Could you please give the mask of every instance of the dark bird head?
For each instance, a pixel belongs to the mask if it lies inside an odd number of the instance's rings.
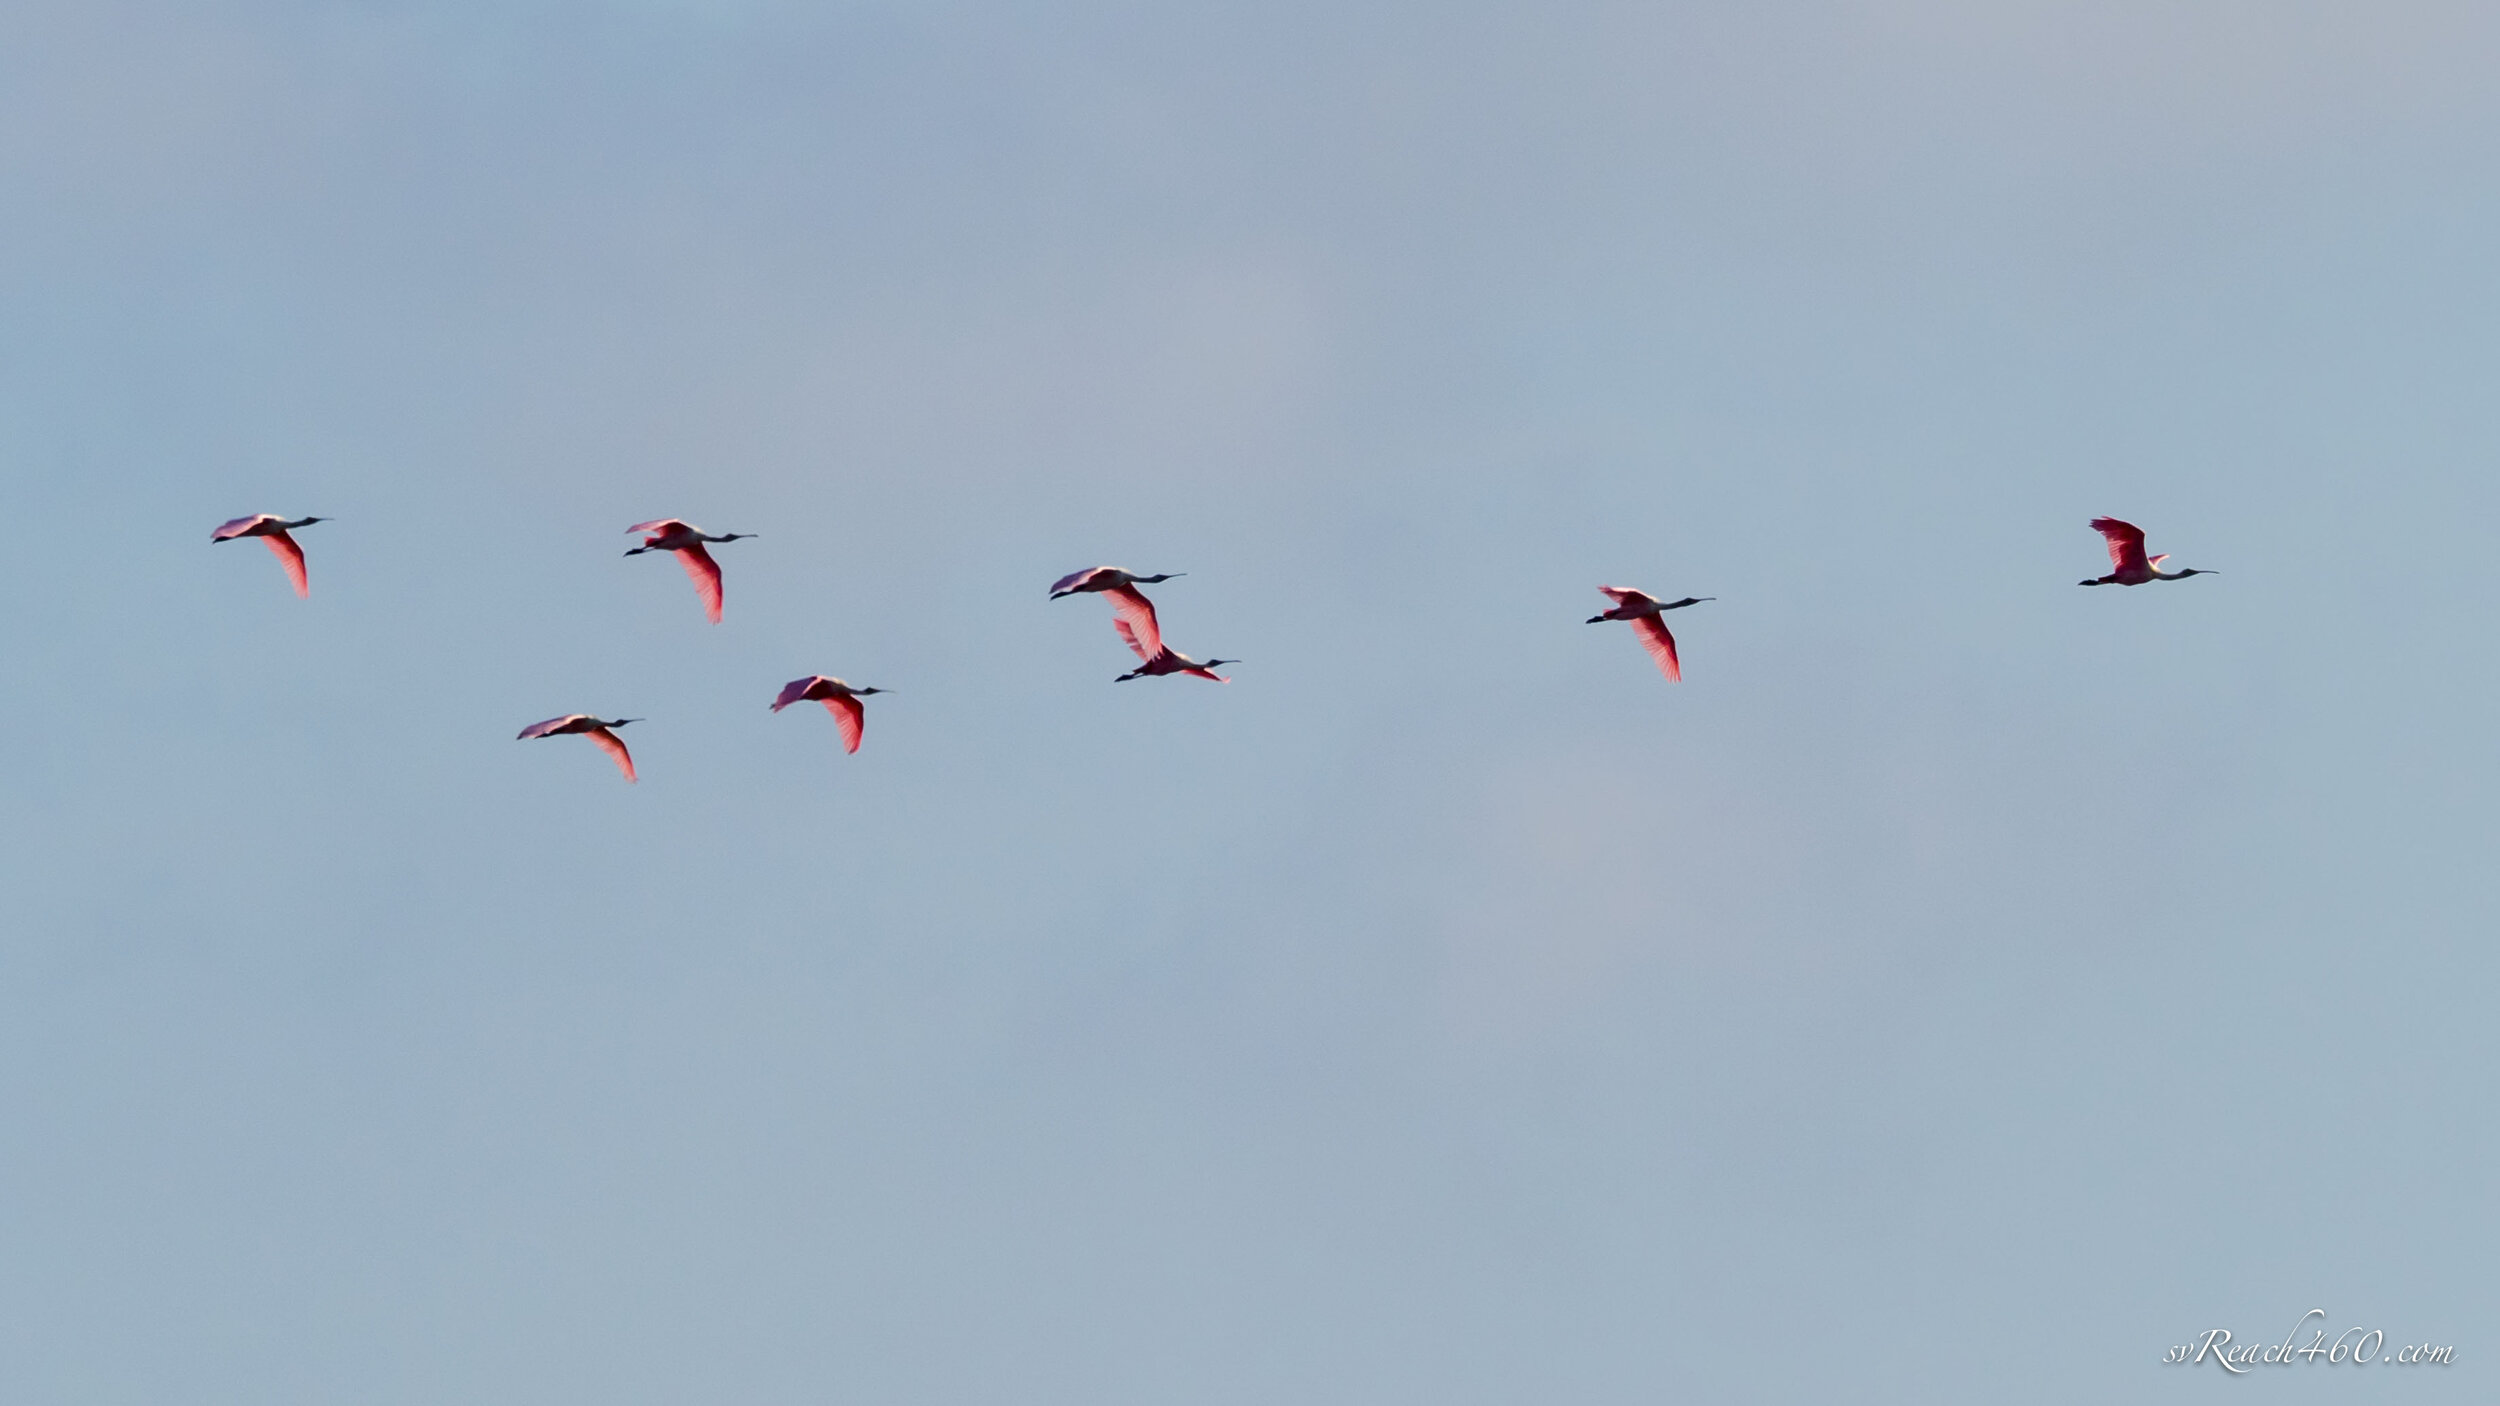
[[[1589,618],[1585,623],[1602,623],[1607,621],[1609,617],[1605,615],[1601,614]]]
[[[1133,577],[1134,582],[1148,584],[1159,583],[1187,574],[1185,573],[1165,573],[1161,574]]]
[[[761,534],[741,533],[727,533],[710,539],[717,542],[725,542],[753,538]]]
[[[2187,568],[2173,574],[2174,578],[2179,579],[2201,574],[2220,574],[2217,570],[2207,569]]]
[[[627,718],[600,722],[599,726],[611,729],[617,728],[644,719]]]
[[[318,516],[309,516],[286,525],[291,528],[297,528],[331,520]]]
[[[1212,658],[1203,662],[1200,667],[1211,669],[1223,665],[1236,664],[1244,661],[1237,659],[1222,659]]]
[[[1686,607],[1695,604],[1713,600],[1717,598],[1698,598],[1689,597],[1666,605],[1661,609],[1673,609]]]
[[[851,690],[854,696],[861,696],[891,692],[891,690],[875,687],[859,687]]]
[[[2104,584],[2103,580],[2097,579],[2088,579],[2077,582],[2078,585],[2089,587]]]

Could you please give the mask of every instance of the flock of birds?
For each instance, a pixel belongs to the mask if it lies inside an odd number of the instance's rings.
[[[1082,593],[1102,594],[1113,608],[1115,633],[1141,662],[1114,681],[1179,674],[1230,683],[1214,669],[1239,660],[1191,658],[1165,644],[1154,604],[1138,587],[1163,582],[1185,573],[1142,575],[1109,565],[1073,572],[1050,586],[1051,600]],[[660,519],[632,525],[626,532],[646,538],[626,556],[658,551],[673,553],[690,577],[710,623],[723,619],[722,571],[705,546],[756,537],[751,533],[709,534],[680,519]],[[1614,605],[1585,622],[1627,621],[1668,682],[1682,679],[1676,641],[1664,622],[1664,613],[1716,599],[1696,596],[1667,602],[1634,588],[1599,586]],[[2097,517],[2089,525],[2104,537],[2113,570],[2077,584],[2130,586],[2218,573],[2205,569],[2161,570],[2168,554],[2147,557],[2142,528],[2112,517]],[[889,690],[852,685],[832,676],[812,675],[787,682],[769,708],[776,713],[797,702],[819,701],[835,720],[847,752],[858,752],[864,733],[864,697]],[[305,556],[290,532],[327,520],[313,515],[291,521],[266,512],[232,520],[215,529],[211,543],[258,537],[279,561],[299,597],[310,596]],[[614,730],[640,719],[606,719],[578,712],[547,719],[522,729],[517,739],[583,735],[610,755],[628,783],[637,779],[630,752]]]

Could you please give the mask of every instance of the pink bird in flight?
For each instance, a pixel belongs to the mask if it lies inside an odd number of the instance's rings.
[[[1225,664],[1242,662],[1238,660],[1213,659],[1197,661],[1160,643],[1150,652],[1127,619],[1117,619],[1114,628],[1142,662],[1139,667],[1117,677],[1114,681],[1127,681],[1137,678],[1183,673],[1227,684],[1231,679],[1213,672],[1213,668]]]
[[[2108,575],[2079,582],[2083,587],[2110,584],[2133,586],[2156,580],[2178,580],[2201,574],[2220,574],[2214,570],[2190,568],[2168,573],[2159,569],[2169,554],[2146,557],[2143,529],[2124,521],[2109,517],[2097,517],[2088,524],[2104,536],[2113,568]]]
[[[708,534],[682,520],[666,519],[640,523],[628,528],[627,532],[648,534],[644,544],[626,552],[627,557],[656,549],[675,553],[698,592],[710,622],[719,623],[722,617],[723,588],[720,569],[703,545],[707,542],[722,543],[752,537],[758,534]]]
[[[854,687],[837,678],[813,675],[788,682],[769,709],[777,713],[791,704],[803,701],[820,701],[834,718],[842,736],[847,752],[856,753],[860,748],[864,731],[864,707],[860,700],[864,696],[891,691],[873,687]]]
[[[1613,607],[1589,619],[1586,623],[1620,620],[1631,621],[1641,642],[1668,681],[1680,683],[1680,665],[1675,641],[1662,619],[1663,613],[1716,598],[1689,598],[1667,603],[1636,589],[1602,585],[1599,590],[1615,602]]]
[[[549,719],[531,725],[519,732],[517,740],[566,735],[585,735],[614,760],[626,780],[631,783],[637,780],[634,764],[626,745],[615,736],[613,730],[640,719],[601,720],[592,715],[572,714]]]
[[[1138,575],[1116,567],[1102,566],[1069,574],[1053,584],[1050,591],[1051,600],[1078,593],[1101,593],[1110,600],[1122,638],[1144,658],[1151,658],[1163,648],[1154,605],[1136,586],[1162,582],[1185,573]]]
[[[1114,681],[1127,681],[1137,678],[1181,673],[1228,684],[1232,679],[1212,672],[1219,665],[1242,662],[1238,660],[1210,659],[1201,663],[1166,646],[1131,672],[1116,677]]]
[[[308,598],[308,578],[304,556],[299,546],[289,534],[289,529],[297,529],[327,520],[313,515],[289,522],[272,514],[262,513],[227,521],[212,534],[212,543],[251,537],[259,537],[283,566],[299,598]]]

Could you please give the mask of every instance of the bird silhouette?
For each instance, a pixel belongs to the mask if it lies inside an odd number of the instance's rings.
[[[856,753],[860,748],[864,731],[864,707],[859,700],[865,696],[890,691],[873,687],[855,687],[837,678],[813,675],[788,682],[769,709],[777,713],[791,704],[802,701],[820,701],[834,718],[848,752]]]
[[[1103,566],[1069,574],[1053,584],[1050,593],[1051,600],[1078,593],[1102,593],[1110,600],[1118,623],[1144,642],[1142,653],[1148,658],[1162,647],[1159,624],[1153,604],[1136,586],[1163,582],[1184,573],[1139,575],[1115,567]]]
[[[2169,553],[2146,558],[2143,529],[2124,521],[2109,517],[2097,517],[2088,524],[2104,536],[2113,567],[2108,575],[2078,582],[2081,586],[2115,585],[2134,586],[2157,580],[2178,580],[2201,574],[2220,574],[2213,570],[2189,568],[2173,572],[2160,571],[2160,564],[2168,559]]]
[[[251,537],[259,537],[281,563],[300,598],[308,598],[308,576],[304,557],[300,547],[289,534],[289,529],[299,529],[328,519],[312,516],[290,521],[265,513],[230,520],[216,529],[212,536],[212,543]]]
[[[1615,606],[1585,621],[1590,624],[1618,620],[1631,621],[1641,642],[1668,681],[1680,683],[1680,664],[1675,640],[1661,618],[1664,612],[1683,608],[1716,598],[1688,598],[1668,603],[1635,589],[1602,585],[1599,590],[1615,602]]]
[[[629,784],[637,780],[634,764],[625,745],[612,731],[639,719],[602,720],[592,715],[572,714],[549,719],[531,725],[520,732],[516,741],[563,735],[584,735],[609,754]]]
[[[721,543],[753,537],[758,534],[708,534],[682,520],[667,519],[635,524],[627,532],[649,534],[643,545],[626,551],[626,557],[655,550],[675,553],[698,592],[710,622],[719,623],[722,617],[723,588],[720,568],[703,545],[708,542]]]
[[[1212,671],[1218,665],[1242,662],[1238,660],[1210,659],[1201,663],[1160,643],[1151,651],[1145,647],[1138,634],[1127,620],[1115,620],[1115,630],[1142,662],[1139,667],[1115,678],[1114,682],[1183,673],[1224,683],[1232,681]]]

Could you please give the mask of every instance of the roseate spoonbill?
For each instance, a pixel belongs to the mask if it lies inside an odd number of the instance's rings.
[[[1612,586],[1600,586],[1600,591],[1616,602],[1612,608],[1588,619],[1585,624],[1624,619],[1632,622],[1643,646],[1651,655],[1668,682],[1680,682],[1680,665],[1674,638],[1663,623],[1663,612],[1682,608],[1716,598],[1687,598],[1673,602],[1663,602],[1639,590]]]
[[[2178,580],[2200,574],[2220,574],[2214,570],[2192,568],[2171,572],[2159,571],[2160,564],[2168,559],[2168,554],[2146,558],[2143,529],[2109,516],[2092,519],[2089,525],[2104,536],[2114,570],[2107,575],[2078,582],[2084,586],[2111,584],[2130,586],[2156,580]]]
[[[848,752],[855,753],[860,749],[864,728],[864,707],[859,700],[864,696],[890,691],[873,687],[854,687],[837,678],[816,675],[790,681],[769,708],[776,713],[797,701],[820,701],[835,719]]]
[[[609,754],[629,783],[638,780],[629,751],[612,730],[640,719],[601,720],[592,715],[572,714],[549,719],[531,725],[520,732],[516,741],[563,735],[584,735]]]
[[[1213,674],[1212,669],[1218,665],[1241,662],[1236,660],[1211,659],[1202,663],[1160,644],[1152,651],[1146,648],[1129,622],[1115,619],[1115,629],[1123,640],[1142,661],[1140,667],[1114,679],[1123,682],[1139,677],[1186,673],[1220,682],[1231,682],[1229,678]]]
[[[723,543],[753,537],[759,534],[708,534],[682,520],[666,519],[635,524],[627,532],[649,534],[643,545],[626,551],[626,557],[657,549],[675,553],[696,588],[711,623],[719,623],[722,617],[722,581],[719,567],[703,546],[707,542]]]
[[[1135,586],[1162,582],[1187,573],[1139,575],[1114,567],[1104,566],[1069,574],[1053,584],[1050,594],[1051,600],[1082,592],[1107,594],[1117,617],[1117,623],[1125,627],[1123,638],[1132,630],[1143,645],[1130,641],[1143,657],[1150,657],[1162,647],[1155,607]]]
[[[289,534],[289,529],[297,529],[327,520],[316,516],[290,521],[265,513],[227,521],[212,534],[212,543],[258,536],[283,566],[300,598],[308,598],[308,578],[302,550]]]

